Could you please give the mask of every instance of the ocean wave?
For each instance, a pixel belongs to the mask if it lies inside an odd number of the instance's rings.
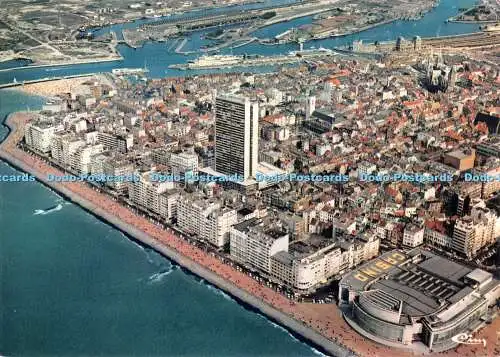
[[[46,186],[42,184],[41,187],[45,189],[45,190],[50,192],[51,194],[57,198],[56,202],[58,203],[61,202],[61,203],[65,202],[72,203],[68,201],[64,198],[64,197],[60,195],[58,191],[55,190],[50,187]]]
[[[225,299],[229,301],[234,301],[234,299],[223,291],[219,289],[208,283],[204,282],[204,285],[210,290],[221,296]]]
[[[158,272],[155,273],[148,277],[147,281],[149,282],[147,283],[158,283],[162,281],[165,277],[169,275],[173,272],[175,271],[175,267],[173,265],[171,268]]]
[[[280,330],[288,334],[294,341],[299,342],[303,342],[298,339],[285,328],[271,320],[261,313],[258,313],[257,315],[268,323],[275,328]]]
[[[311,351],[316,355],[324,357],[325,357],[329,356],[325,354],[316,349],[311,347]]]
[[[266,316],[261,313],[257,313],[257,317],[258,316],[263,319],[269,324],[275,328],[280,330],[284,332],[295,341],[304,345],[310,348],[311,351],[316,355],[326,357],[328,356],[310,345],[307,343],[299,339],[288,330],[279,324],[271,320]]]
[[[138,243],[135,241],[131,239],[126,235],[122,232],[120,230],[120,235],[128,242],[129,242],[135,246],[135,247],[144,252],[146,249],[143,245]]]
[[[166,266],[170,269],[173,265],[170,260],[169,260],[159,253],[151,248],[146,247],[142,249],[146,256],[147,261],[151,264],[158,267],[162,267]]]
[[[61,210],[63,208],[62,204],[58,204],[57,206],[47,209],[43,210],[35,210],[33,214],[36,215],[46,215],[51,213],[57,211]]]
[[[66,199],[55,192],[53,193],[57,196],[56,203],[66,205],[70,205],[73,203],[67,200]]]

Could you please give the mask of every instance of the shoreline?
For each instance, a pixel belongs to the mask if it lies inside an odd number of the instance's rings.
[[[141,245],[150,247],[167,258],[189,273],[204,280],[229,295],[245,308],[258,313],[287,330],[293,336],[321,352],[337,357],[365,356],[370,357],[390,356],[411,357],[422,355],[422,352],[392,348],[364,338],[351,328],[344,319],[341,309],[335,304],[316,304],[292,301],[279,293],[223,262],[216,257],[191,244],[168,229],[161,228],[148,219],[138,215],[106,195],[99,192],[82,182],[55,182],[47,180],[47,174],[61,175],[62,171],[48,164],[39,157],[28,153],[18,148],[17,143],[23,138],[22,126],[32,117],[33,113],[27,112],[10,113],[2,124],[9,130],[0,140],[0,158],[17,169],[36,176],[40,183],[82,208],[100,220],[123,232],[127,238]],[[477,352],[474,345],[461,345],[456,348],[438,354],[442,356],[456,357],[475,356]],[[500,319],[496,319],[491,325],[483,328],[477,334],[481,336],[488,335],[488,341],[492,341],[500,325]],[[484,352],[493,353],[495,345],[489,345]],[[429,356],[437,356],[434,352]]]
[[[6,149],[6,144],[19,129],[13,119],[18,113],[9,114],[3,124],[9,130],[0,145],[0,158],[17,169],[35,176],[40,183],[60,194],[66,199],[76,204],[95,217],[124,233],[130,239],[153,249],[172,261],[183,269],[196,276],[203,279],[228,294],[238,302],[261,314],[273,322],[277,323],[293,335],[323,353],[338,357],[356,356],[356,354],[337,344],[310,327],[274,306],[254,295],[187,256],[139,229],[128,223],[59,183],[49,181],[39,170],[20,159]],[[331,307],[337,309],[336,304]],[[18,149],[20,153],[26,154]]]
[[[63,76],[53,77],[49,77],[38,80],[20,81],[20,82],[0,84],[0,90],[5,89],[9,89],[16,88],[25,93],[29,93],[30,91],[23,89],[28,86],[34,87],[35,86],[45,85],[48,83],[60,82],[59,83],[75,81],[76,80],[84,79],[102,74],[103,73],[97,72],[96,73],[92,73],[77,75]],[[56,94],[61,94],[61,92],[57,93],[46,94],[52,96]],[[38,94],[36,93],[33,92],[33,94]]]
[[[480,24],[478,25],[485,24],[494,24],[498,23],[498,21],[492,20],[472,20],[474,21],[460,20],[448,19],[447,22],[450,23],[454,23],[473,24]]]
[[[317,34],[319,35],[315,35],[308,41],[316,41],[331,38],[336,38],[349,36],[357,34],[377,27],[395,22],[401,20],[401,18],[393,18],[391,19],[387,19],[383,21],[374,24],[370,24],[363,27],[346,32],[338,34],[331,34],[325,35]]]
[[[93,78],[102,78],[100,73],[89,74],[71,78],[64,78],[64,77],[51,80],[18,85],[16,86],[5,87],[0,84],[0,89],[15,89],[21,92],[33,95],[49,98],[57,96],[58,94],[70,92],[71,88],[79,86]]]
[[[53,67],[66,66],[70,67],[76,65],[91,64],[95,64],[113,62],[120,62],[124,60],[124,58],[121,54],[119,57],[114,58],[102,59],[98,59],[85,61],[85,60],[70,62],[64,62],[52,64],[31,64],[24,66],[20,66],[2,69],[0,69],[0,73],[2,72],[6,72],[14,70],[19,70],[37,68]]]
[[[31,64],[24,66],[20,66],[2,69],[0,69],[0,73],[4,72],[35,68],[66,66],[72,67],[70,66],[85,64],[97,64],[111,62],[119,62],[124,61],[124,57],[115,46],[116,52],[120,57],[105,59],[85,60],[70,62],[64,62],[52,64]],[[400,17],[387,19],[377,23],[366,25],[357,29],[338,34],[333,34],[314,36],[307,40],[305,43],[310,43],[327,39],[339,38],[359,34],[377,27],[389,24],[404,19]],[[478,32],[474,32],[472,33],[462,33],[454,35],[425,37],[422,37],[422,40],[439,38],[467,36]],[[254,27],[249,33],[249,35],[262,28],[268,27],[268,25]],[[189,53],[180,52],[181,54],[203,53],[200,51],[189,51]],[[126,20],[125,23],[134,22],[140,19]],[[450,18],[446,20],[451,23],[463,23],[460,21],[449,21]],[[474,24],[489,24],[489,22],[488,22],[471,23]],[[135,47],[128,45],[127,46],[135,49],[143,46]],[[209,47],[208,51],[215,51],[215,48],[211,49]],[[250,0],[250,3],[259,2],[258,0],[254,1]],[[372,42],[366,42],[367,44],[377,42],[376,40]],[[434,5],[428,12],[433,10],[435,7]],[[418,19],[412,19],[408,21],[415,21]],[[281,20],[278,22],[286,22],[286,20]],[[285,43],[293,43],[293,41],[289,41]],[[273,42],[270,46],[276,46]],[[152,41],[153,43],[157,43],[159,41]],[[396,42],[394,38],[391,42]],[[103,27],[111,26],[112,25],[107,25]],[[304,17],[308,15],[300,15]],[[259,39],[256,40],[260,43]]]

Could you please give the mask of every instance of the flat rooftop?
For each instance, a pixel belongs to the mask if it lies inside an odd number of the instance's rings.
[[[349,286],[350,290],[356,291],[364,296],[364,299],[381,306],[387,303],[387,295],[401,302],[401,323],[405,323],[405,319],[434,315],[466,297],[476,290],[472,283],[487,283],[492,275],[479,269],[473,270],[467,267],[427,251],[418,248],[407,253],[397,250],[389,252],[364,265],[345,276],[340,282],[342,286]],[[371,293],[376,290],[382,293]]]
[[[470,152],[471,153],[467,153],[461,150],[457,150],[455,151],[449,152],[444,155],[458,159],[462,159],[470,157],[473,154]]]
[[[273,241],[288,234],[280,227],[275,225],[270,221],[266,219],[260,218],[253,218],[234,225],[233,228],[239,231],[247,234],[252,233],[256,236],[264,240],[268,240]]]
[[[397,270],[399,265],[404,264],[409,258],[402,250],[395,250],[383,254],[380,256],[360,266],[360,267],[344,276],[340,283],[346,286],[349,286],[350,290],[359,291],[364,291],[368,284],[385,275],[392,271]]]

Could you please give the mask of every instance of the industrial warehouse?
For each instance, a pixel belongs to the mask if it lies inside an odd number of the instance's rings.
[[[411,348],[415,350],[429,349],[437,352],[447,350],[457,346],[456,335],[473,332],[490,320],[489,307],[495,305],[500,295],[500,282],[493,278],[492,274],[480,269],[472,269],[424,250],[418,248],[407,252],[396,250],[386,253],[346,275],[339,283],[339,303],[344,309],[344,316],[351,326],[366,337],[389,346]]]

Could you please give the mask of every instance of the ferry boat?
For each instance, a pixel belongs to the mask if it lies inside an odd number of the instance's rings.
[[[114,75],[128,75],[139,74],[148,72],[149,71],[145,68],[116,68],[111,70]]]
[[[325,55],[334,54],[334,51],[331,50],[323,47],[319,47],[318,49],[311,47],[312,48],[308,50],[296,51],[291,51],[290,50],[289,55],[294,56],[312,55],[327,54]]]
[[[188,61],[186,68],[191,69],[206,69],[224,67],[229,67],[233,65],[236,65],[240,63],[244,60],[243,56],[223,55],[204,55],[193,61]]]

